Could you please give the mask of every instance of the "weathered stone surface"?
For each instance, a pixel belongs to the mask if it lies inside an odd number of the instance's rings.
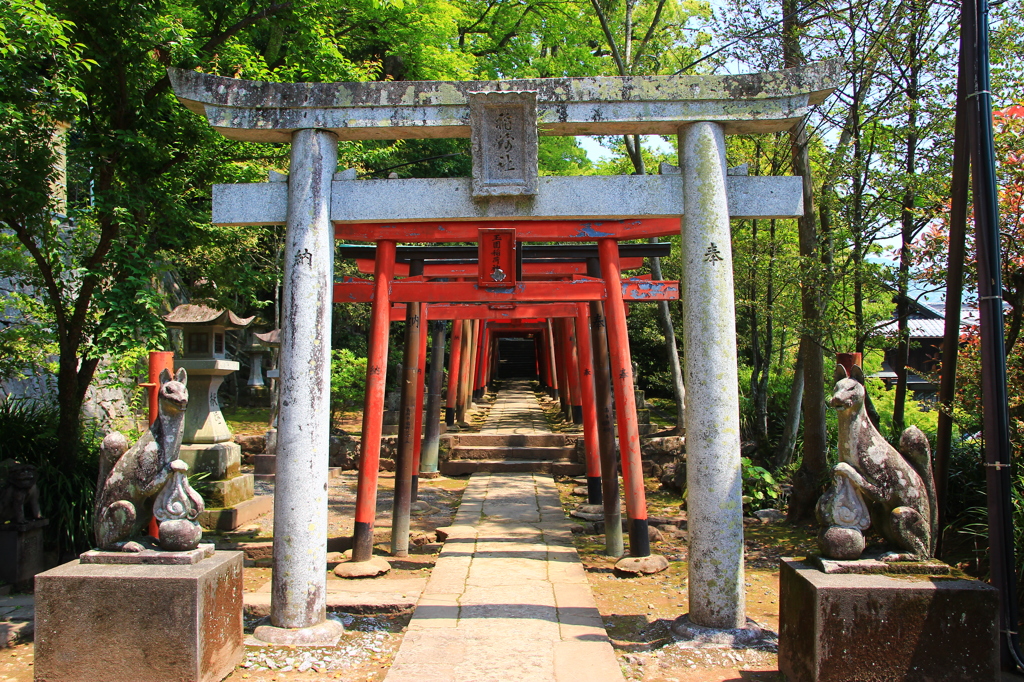
[[[207,508],[198,519],[203,528],[213,530],[232,531],[268,512],[273,509],[274,495],[260,495],[229,508],[217,509]]]
[[[45,568],[45,560],[43,550],[43,529],[50,522],[46,519],[35,519],[19,524],[6,524],[0,527],[0,581],[14,585],[18,590],[30,590],[34,576]]]
[[[39,490],[36,482],[38,476],[37,469],[34,465],[8,460],[0,464],[0,474],[6,473],[5,479],[0,486],[0,523],[8,522],[19,525],[42,518],[40,507]]]
[[[556,78],[495,81],[437,81],[389,83],[267,83],[232,79],[177,69],[168,70],[175,92],[184,105],[204,116],[213,127],[229,138],[256,141],[288,142],[292,130],[319,128],[333,131],[342,140],[470,136],[469,93],[487,91],[537,91],[537,123],[545,135],[614,134],[674,134],[681,122],[721,120],[733,133],[784,131],[830,93],[838,71],[838,63],[825,62],[802,68],[755,74],[715,76],[659,76]]]
[[[473,197],[523,196],[534,195],[537,191],[537,162],[538,148],[536,118],[537,92],[471,92],[467,94],[471,118],[472,184]]]
[[[204,489],[204,497],[209,507],[214,508],[232,507],[252,499],[255,492],[255,480],[253,474],[241,473],[228,479],[208,481]]]
[[[178,458],[170,463],[171,475],[154,501],[153,514],[159,523],[158,538],[160,548],[165,551],[189,551],[197,548],[202,537],[202,528],[196,519],[206,509],[203,500],[189,483],[187,477],[188,465]]]
[[[146,504],[160,491],[170,472],[169,463],[177,459],[182,437],[183,424],[189,399],[186,370],[180,368],[174,377],[166,369],[161,372],[158,393],[158,418],[131,448],[124,436],[116,431],[108,434],[101,443],[99,483],[95,502],[94,531],[98,546],[105,550],[115,550],[141,536],[151,517]]]
[[[336,645],[344,632],[342,622],[329,618],[317,625],[300,628],[283,628],[266,625],[256,627],[253,636],[257,643],[273,644],[283,646],[317,646],[332,647]]]
[[[974,580],[913,580],[877,575],[827,575],[805,563],[784,558],[781,565],[780,592],[779,670],[792,682],[935,681],[996,680],[998,670],[998,592],[990,586]]]
[[[237,549],[243,552],[246,559],[253,560],[265,560],[273,558],[273,541],[267,542],[243,542],[236,545]]]
[[[671,627],[673,632],[684,641],[680,643],[682,648],[718,648],[727,647],[732,649],[759,648],[768,648],[776,645],[778,638],[777,633],[764,629],[749,618],[743,627],[728,629],[705,628],[692,622],[687,614],[676,618]]]
[[[941,561],[933,559],[921,561],[901,561],[889,562],[881,560],[882,552],[872,552],[853,560],[839,560],[816,556],[809,557],[806,561],[826,574],[867,574],[910,575],[944,576],[952,574],[952,568],[947,564]]]
[[[390,563],[381,557],[372,557],[368,561],[354,562],[350,560],[340,563],[335,567],[334,573],[337,577],[344,578],[370,578],[387,573],[391,570]]]
[[[641,443],[641,453],[645,458],[654,459],[662,464],[665,460],[676,460],[685,458],[685,438],[682,436],[664,436],[643,439]]]
[[[836,382],[830,406],[836,408],[838,420],[839,462],[833,469],[833,484],[819,500],[816,510],[821,530],[818,537],[819,548],[825,556],[838,559],[855,559],[864,548],[863,532],[872,526],[898,553],[887,560],[923,559],[933,555],[935,543],[933,533],[938,517],[928,438],[913,425],[902,434],[899,451],[892,447],[878,431],[869,418],[865,405],[864,374],[855,364],[849,374],[843,365],[837,365],[834,377]]]
[[[516,200],[512,205],[473,201],[469,178],[377,180],[334,182],[331,219],[336,222],[357,221],[409,221],[470,219],[492,217],[533,217],[599,219],[609,220],[684,215],[680,176],[617,176],[539,177],[537,195],[531,200]],[[730,214],[733,218],[788,218],[803,214],[800,177],[730,177],[727,183],[727,197]],[[213,185],[213,223],[220,225],[277,224],[285,220],[287,211],[287,186],[277,183]],[[628,225],[622,230],[623,238],[629,239]],[[406,200],[395,204],[395,195],[403,196]]]
[[[664,556],[653,554],[645,557],[625,557],[619,560],[615,565],[615,570],[619,572],[636,575],[645,574],[653,574],[667,569],[669,565],[668,561]]]
[[[349,470],[356,469],[358,461],[360,445],[360,439],[346,434],[338,436],[331,436],[329,448],[329,465],[332,467],[337,467],[343,470]]]
[[[255,480],[266,480],[273,481],[276,473],[276,454],[259,454],[253,456],[254,472]]]
[[[240,474],[242,448],[237,442],[221,442],[212,444],[185,444],[180,447],[178,458],[186,462],[190,471],[194,474],[205,472],[209,474],[207,481],[231,478]]]
[[[242,658],[242,555],[238,552],[217,552],[214,556],[196,564],[181,566],[113,565],[81,564],[76,560],[36,576],[35,679],[51,682],[138,681],[157,682],[216,682],[227,676]]]
[[[753,512],[753,515],[762,521],[762,523],[768,524],[783,523],[786,519],[786,513],[778,509],[769,508],[769,509],[758,510]]]
[[[273,625],[283,628],[304,628],[321,624],[325,617],[326,548],[324,540],[328,535],[328,471],[330,415],[330,345],[327,330],[331,329],[335,239],[329,221],[331,202],[330,187],[337,164],[337,138],[324,130],[304,129],[292,135],[284,259],[280,371],[280,401],[274,505],[274,539],[278,543],[272,579],[274,583]]]
[[[148,549],[137,553],[112,551],[90,550],[80,555],[79,560],[82,564],[157,565],[193,565],[203,560],[214,556],[214,544],[205,542],[194,549],[179,551],[163,551]]]
[[[246,435],[235,434],[232,439],[240,446],[242,453],[254,455],[264,453],[266,439],[264,434]]]
[[[186,413],[183,431],[183,442],[189,444],[207,444],[229,442],[232,436],[222,412],[218,399],[218,391],[226,376],[238,370],[240,366],[238,362],[224,359],[183,357],[176,362],[190,373],[190,393],[194,396]]]
[[[683,335],[685,348],[700,348],[702,352],[685,354],[686,395],[687,505],[689,524],[689,616],[698,626],[730,629],[745,625],[742,496],[740,468],[740,431],[730,222],[726,194],[725,133],[719,124],[704,122],[690,125],[680,130],[679,147],[685,203],[701,209],[684,216],[682,234],[682,261]]]

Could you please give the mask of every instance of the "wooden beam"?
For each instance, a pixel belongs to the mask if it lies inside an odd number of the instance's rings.
[[[607,299],[604,282],[600,279],[578,278],[568,281],[540,281],[520,282],[514,287],[505,288],[481,287],[473,282],[429,282],[414,277],[391,282],[391,300],[397,302],[418,302],[441,303],[473,302],[569,302],[603,300]],[[655,281],[638,278],[621,280],[621,297],[627,301],[677,300],[679,295],[678,281]],[[374,281],[345,276],[343,281],[334,285],[334,303],[367,303],[373,300]]]

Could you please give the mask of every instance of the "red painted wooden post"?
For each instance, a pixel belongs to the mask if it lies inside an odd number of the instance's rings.
[[[571,385],[569,377],[569,370],[570,364],[567,351],[568,340],[563,317],[553,321],[556,343],[556,366],[558,370],[559,397],[561,411],[566,421],[572,421],[572,401]]]
[[[148,359],[148,382],[138,384],[147,389],[148,399],[148,420],[151,427],[156,421],[159,414],[159,403],[160,375],[165,368],[169,374],[174,377],[174,351],[150,351]],[[159,523],[155,517],[151,517],[148,529],[149,536],[159,539]]]
[[[599,239],[598,244],[602,275],[607,287],[606,312],[607,331],[615,398],[622,468],[629,522],[630,554],[634,556],[648,556],[650,552],[647,517],[633,379],[625,310],[620,284],[621,278],[619,267],[618,245],[615,239]]]
[[[582,401],[580,381],[580,371],[577,347],[578,343],[576,327],[574,318],[565,318],[563,322],[567,337],[566,351],[571,398],[571,414],[572,422],[576,424],[582,424],[583,420],[582,409]]]
[[[620,557],[623,553],[623,544],[619,488],[618,464],[616,458],[615,431],[611,385],[609,354],[603,301],[590,302],[591,335],[594,363],[594,378],[597,408],[602,479],[602,497],[604,509],[606,552],[607,556]],[[601,271],[599,258],[587,258],[588,275],[600,276]]]
[[[411,501],[415,503],[418,499],[418,486],[422,449],[422,442],[424,415],[424,399],[425,393],[427,342],[429,337],[428,312],[429,304],[424,304],[421,308],[421,327],[418,362],[417,367],[417,384],[414,413],[415,417],[414,426]]]
[[[543,386],[546,386],[548,382],[544,375],[543,364],[541,360],[541,341],[544,337],[543,333],[534,335],[534,373]]]
[[[489,350],[490,336],[487,320],[480,320],[480,357],[476,375],[474,395],[481,399],[486,390],[486,384],[487,370],[490,358]]]
[[[552,318],[546,319],[546,345],[549,380],[549,395],[553,398],[559,394],[558,375],[555,350],[554,327]]]
[[[471,367],[472,322],[468,319],[462,321],[462,332],[456,408],[456,420],[459,426],[466,424],[466,412],[468,408],[468,377]]]
[[[476,397],[475,393],[477,370],[479,365],[481,320],[473,320],[471,325],[472,327],[470,354],[471,359],[470,364],[470,369],[467,379],[467,409],[471,409]]]
[[[579,379],[582,401],[582,414],[589,504],[602,504],[601,472],[597,406],[594,379],[594,364],[592,343],[589,325],[589,303],[576,303],[578,312],[575,320],[576,326],[576,339],[579,352]]]
[[[384,404],[384,395],[388,350],[388,333],[390,313],[389,287],[393,274],[396,245],[394,241],[382,241],[377,243],[374,279],[374,298],[372,302],[366,382],[353,540],[352,561],[366,561],[372,558],[373,530],[376,508],[377,485]]]
[[[448,383],[446,397],[446,408],[445,421],[448,426],[453,426],[455,422],[459,380],[460,361],[462,346],[463,321],[455,320],[452,324],[452,334],[451,338],[449,360]]]

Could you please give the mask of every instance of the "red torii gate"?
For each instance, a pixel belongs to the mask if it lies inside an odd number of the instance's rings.
[[[573,302],[577,307],[572,319],[580,318],[587,302],[608,302],[607,344],[615,389],[620,445],[629,521],[630,553],[636,557],[650,554],[632,372],[626,327],[625,300],[653,301],[678,298],[678,283],[640,278],[622,279],[617,234],[628,227],[629,237],[676,233],[678,218],[655,218],[612,222],[616,230],[605,232],[603,223],[592,221],[499,221],[387,225],[373,224],[345,225],[345,237],[376,240],[372,281],[348,276],[334,286],[334,302],[368,302],[372,304],[367,379],[353,547],[353,562],[371,559],[383,409],[388,326],[394,302],[405,302],[413,323],[407,326],[406,358],[425,358],[425,336],[421,332],[424,303],[491,303]],[[407,552],[409,507],[411,503],[414,471],[412,451],[420,428],[411,385],[423,370],[406,362],[400,426],[399,463],[396,485],[392,550],[397,556]],[[398,227],[402,238],[424,242],[478,241],[475,273],[465,264],[457,269],[459,274],[476,275],[476,281],[436,281],[425,275],[425,260],[412,260],[405,280],[395,280]],[[552,273],[523,263],[517,241],[553,241],[561,239],[597,242],[597,258],[589,257],[588,276],[564,272],[552,262]],[[480,343],[480,325],[476,323],[471,343],[462,340],[459,367],[460,384],[468,379],[470,390],[478,388],[477,378],[486,365],[486,343]],[[591,380],[580,383],[578,372],[570,372],[571,358],[562,358],[563,376],[576,385],[574,393],[597,393],[593,383],[593,353],[577,360],[591,367]],[[605,473],[605,499],[618,505],[617,479],[614,464]],[[596,409],[580,416],[593,442],[606,439],[598,437]],[[450,277],[456,273],[443,267],[432,268],[432,277]],[[564,276],[560,279],[525,281],[525,270],[533,276]],[[576,337],[570,332],[563,348],[576,351]],[[602,480],[593,469],[588,465],[588,480]],[[489,307],[486,316],[501,317]],[[596,405],[595,400],[581,400],[581,404]],[[606,422],[611,423],[610,403]]]

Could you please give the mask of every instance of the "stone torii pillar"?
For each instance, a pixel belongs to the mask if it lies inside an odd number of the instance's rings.
[[[274,520],[275,551],[273,561],[270,626],[259,627],[254,634],[260,640],[282,644],[336,642],[343,629],[340,623],[326,619],[326,546],[324,539],[328,532],[328,467],[330,420],[331,315],[333,302],[334,235],[330,219],[332,182],[337,163],[337,136],[329,131],[302,128],[292,134],[288,190],[281,339],[280,382],[280,406],[277,451]]]
[[[685,369],[689,408],[686,413],[687,453],[687,506],[690,552],[688,562],[690,618],[700,625],[719,628],[739,628],[745,626],[743,554],[742,479],[740,475],[740,440],[735,317],[730,226],[726,190],[725,137],[721,124],[700,121],[680,129],[679,149],[684,205],[700,208],[686,213],[681,224],[683,260],[681,290],[684,315]]]

